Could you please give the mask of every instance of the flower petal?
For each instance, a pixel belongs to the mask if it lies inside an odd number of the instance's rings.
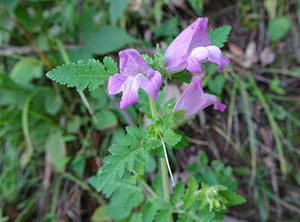
[[[123,95],[120,104],[120,108],[123,109],[127,108],[129,106],[138,101],[138,97],[139,85],[143,85],[148,84],[139,77],[143,75],[139,75],[135,77],[131,76],[127,78],[127,79],[122,86],[121,89],[123,91]]]
[[[108,83],[108,94],[112,95],[113,94],[117,94],[121,92],[121,88],[123,83],[125,82],[126,78],[123,78],[125,77],[119,74],[115,74],[115,75],[110,77]]]
[[[209,39],[207,31],[207,26],[208,18],[198,18],[197,20],[182,32],[180,34],[171,44],[168,48],[164,55],[165,59],[165,67],[168,72],[172,74],[183,70],[186,66],[187,59],[195,48],[201,46],[206,46],[211,45],[211,41]]]
[[[140,87],[143,88],[149,95],[150,93],[153,100],[157,100],[158,98],[158,96],[159,90],[162,84],[162,79],[161,75],[158,71],[154,71],[153,74],[153,78],[150,80],[148,80],[146,85]]]
[[[217,97],[213,95],[207,94],[204,93],[201,83],[201,77],[199,76],[194,76],[191,83],[183,93],[175,105],[173,109],[173,113],[174,112],[181,110],[185,110],[185,118],[189,118],[204,109],[208,106],[213,104],[214,105],[214,109],[217,109],[223,112],[225,110],[226,106],[223,104],[217,101]]]
[[[204,73],[206,72],[202,69],[201,64],[197,58],[193,57],[194,58],[190,58],[188,59],[186,69],[190,71],[192,73],[196,73],[194,74],[200,73]]]
[[[135,76],[140,73],[146,73],[152,70],[148,65],[147,63],[137,51],[133,49],[126,49],[128,50],[124,50],[119,53],[120,59],[120,71],[122,75],[133,76]]]

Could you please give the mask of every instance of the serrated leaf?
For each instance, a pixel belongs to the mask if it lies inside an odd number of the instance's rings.
[[[194,192],[196,192],[198,188],[198,184],[196,180],[193,176],[191,176],[188,181],[187,186],[188,184],[188,189],[187,187],[186,192],[183,199],[183,205],[184,209],[188,209],[194,204],[195,200]]]
[[[105,67],[109,73],[116,74],[118,71],[117,65],[114,60],[110,57],[106,56],[105,58],[104,56],[103,63]]]
[[[212,45],[218,46],[216,47],[222,48],[227,40],[230,33],[232,27],[226,25],[210,31],[209,36],[210,41],[211,39]]]
[[[104,65],[97,60],[93,59],[90,59],[85,62],[80,60],[77,64],[73,63],[69,63],[68,65],[63,65],[54,69],[53,69],[46,74],[48,78],[57,82],[61,84],[66,85],[69,87],[76,87],[78,91],[84,90],[85,88],[89,88],[90,91],[94,90],[106,81],[111,75],[115,74],[115,69],[112,65],[112,61],[110,59],[106,59],[106,62],[109,66],[107,70]]]
[[[160,209],[158,210],[154,220],[154,222],[168,222],[168,221],[172,214],[172,205],[170,204],[168,204],[164,206],[164,209]]]
[[[109,156],[108,156],[104,159],[105,163],[100,169],[97,174],[97,182],[96,184],[95,179],[92,180],[92,184],[98,192],[106,186],[113,181],[114,181],[117,176],[122,177],[126,168],[129,172],[132,168],[135,160],[135,156],[138,155],[139,152],[143,152],[143,150],[139,148],[135,149],[131,149],[127,147],[119,145],[114,145],[113,148],[115,153]]]
[[[164,134],[163,136],[163,140],[167,143],[168,146],[173,147],[181,140],[182,136],[176,133],[172,130],[171,129],[167,129]]]
[[[227,200],[228,202],[227,206],[237,205],[242,204],[248,201],[243,197],[234,192],[233,192],[229,190],[224,190],[226,191],[220,191],[219,194],[221,196]]]
[[[142,203],[144,199],[144,196],[142,192],[143,186],[130,183],[131,177],[131,173],[126,172],[122,178],[117,178],[113,181],[103,188],[103,193],[108,197],[112,195],[112,197],[106,211],[106,215],[113,219],[118,220],[124,219],[129,216],[130,213],[133,208],[136,207]]]
[[[174,202],[180,202],[184,194],[185,189],[185,185],[184,185],[183,181],[179,181],[173,189],[173,194],[171,196],[171,200]]]
[[[149,137],[148,137],[144,138],[144,139],[142,143],[142,148],[147,151],[159,148],[163,147],[162,146],[161,142],[160,140]]]
[[[189,74],[186,70],[182,70],[184,71],[181,71],[177,73],[171,75],[171,79],[174,80],[180,81],[181,82],[190,84],[189,83],[191,82],[191,78]]]
[[[181,135],[181,140],[173,147],[176,149],[182,149],[188,146],[189,144],[189,142],[185,134],[184,132],[183,134],[183,132],[179,130],[175,130],[175,132],[179,135]]]
[[[133,126],[128,126],[127,125],[126,130],[128,134],[133,136],[138,140],[142,140],[145,136],[146,134],[142,128],[140,128]]]
[[[147,202],[147,203],[143,205],[142,210],[142,221],[145,222],[151,222],[153,221],[156,214],[157,214],[157,210],[161,208],[160,203],[157,199],[152,202]]]

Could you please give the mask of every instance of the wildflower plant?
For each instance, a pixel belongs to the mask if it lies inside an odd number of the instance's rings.
[[[176,221],[180,222],[201,221],[222,221],[222,214],[226,213],[229,206],[244,203],[246,199],[221,184],[216,184],[209,186],[196,180],[192,175],[186,185],[181,181],[174,181],[167,154],[174,149],[181,149],[188,146],[188,140],[184,133],[177,128],[186,122],[199,112],[212,104],[215,109],[223,112],[227,106],[217,100],[215,95],[204,93],[201,80],[205,72],[203,62],[211,62],[217,64],[217,70],[221,72],[231,65],[229,59],[223,55],[220,49],[227,40],[231,28],[227,25],[207,33],[207,18],[199,18],[183,31],[170,45],[165,53],[157,47],[157,54],[152,58],[148,55],[142,55],[134,49],[127,49],[120,52],[119,69],[111,57],[105,57],[102,62],[92,59],[64,65],[48,72],[47,76],[51,79],[69,87],[76,87],[79,91],[87,88],[94,90],[100,86],[107,88],[108,94],[118,94],[123,92],[119,108],[124,109],[136,103],[145,115],[152,123],[144,128],[135,126],[126,126],[126,135],[118,138],[116,143],[110,147],[109,154],[104,160],[104,164],[99,170],[97,174],[90,178],[89,182],[97,191],[101,192],[111,201],[105,208],[105,214],[115,220],[151,222]],[[163,104],[165,95],[163,82],[169,79],[190,83],[177,102],[173,99]],[[158,157],[160,161],[160,172],[151,183],[149,179],[145,170],[145,165],[148,161],[151,154]]]

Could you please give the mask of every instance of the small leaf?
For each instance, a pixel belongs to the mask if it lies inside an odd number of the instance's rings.
[[[56,132],[52,133],[48,136],[48,137],[45,144],[45,149],[48,154],[50,158],[51,163],[55,166],[55,169],[59,172],[63,172],[66,164],[66,155],[67,155],[65,142],[64,142],[63,138],[60,133]]]
[[[183,181],[180,180],[173,189],[173,194],[171,196],[172,201],[175,202],[180,202],[184,194],[185,189]]]
[[[184,204],[183,205],[184,209],[189,209],[194,204],[195,200],[194,192],[197,191],[198,187],[198,186],[197,182],[193,176],[191,176],[188,181],[188,187],[184,196],[183,201]]]
[[[278,17],[276,18],[271,20],[268,25],[268,31],[270,35],[270,38],[272,42],[275,42],[284,37],[289,31],[291,27],[291,21],[286,17]]]
[[[161,208],[160,203],[156,198],[153,202],[147,202],[147,203],[143,205],[142,210],[142,221],[145,222],[151,222],[153,221],[156,214],[157,214],[157,210]]]
[[[63,102],[60,96],[58,95],[54,95],[56,96],[47,96],[44,101],[44,106],[47,113],[51,115],[54,115],[58,113],[61,107]]]
[[[26,59],[23,59],[16,63],[16,64],[13,68],[10,73],[10,77],[16,82],[24,86],[28,86],[33,79],[41,77],[43,74],[43,65],[39,60],[30,58],[31,59]]]
[[[96,113],[95,114],[96,119],[97,117],[98,123],[96,124],[96,128],[100,130],[105,129],[111,128],[116,126],[118,122],[116,115],[112,112],[108,110],[103,110]]]
[[[227,25],[210,31],[209,36],[210,41],[211,39],[212,45],[218,46],[216,47],[222,48],[227,40],[231,30],[231,26],[227,26]]]
[[[173,147],[181,140],[182,136],[176,133],[172,130],[171,129],[167,129],[164,134],[163,137],[163,139],[167,144],[169,146],[172,148]]]
[[[205,152],[206,151],[201,150],[199,154],[199,161],[202,165],[207,166],[209,160]]]
[[[181,71],[177,73],[171,75],[171,79],[186,83],[190,84],[189,83],[191,82],[191,78],[189,74],[186,70],[182,70],[184,71]]]
[[[227,206],[237,205],[247,202],[247,200],[243,197],[234,192],[233,192],[229,190],[224,190],[226,191],[220,191],[219,194],[221,196],[227,200],[228,202]]]

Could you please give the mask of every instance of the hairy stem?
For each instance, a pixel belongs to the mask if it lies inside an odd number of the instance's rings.
[[[170,200],[169,188],[168,183],[168,173],[166,159],[164,158],[160,158],[161,164],[162,179],[164,195],[164,198],[166,202],[169,202]],[[155,103],[152,98],[150,94],[149,95],[149,102],[152,115],[154,119],[154,120],[158,120],[157,110],[155,104]],[[169,217],[169,222],[173,222],[173,219],[172,214],[170,218]]]

